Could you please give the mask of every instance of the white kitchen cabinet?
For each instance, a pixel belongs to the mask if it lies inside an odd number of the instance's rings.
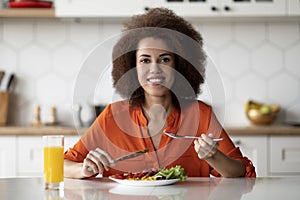
[[[248,157],[253,163],[256,169],[257,176],[260,177],[264,177],[268,176],[268,153],[267,155],[268,149],[268,140],[267,136],[231,136],[232,139],[235,145],[239,147],[244,156]]]
[[[288,137],[278,136],[272,136],[270,139],[270,175],[279,176],[295,175],[296,174],[300,175],[300,136],[292,136]]]
[[[222,13],[223,15],[238,16],[282,16],[286,15],[286,0],[220,0],[221,4],[220,6],[223,11]]]
[[[181,16],[188,17],[211,16],[217,16],[221,14],[220,10],[219,1],[219,0],[196,1],[184,0],[173,1],[171,0],[156,0],[158,1],[154,1],[153,7],[164,7],[172,10],[177,14]]]
[[[18,136],[17,141],[17,176],[42,176],[43,174],[43,145],[42,136]],[[79,138],[79,136],[65,136],[65,150],[71,147],[75,144]]]
[[[15,177],[16,175],[16,158],[15,160],[16,154],[16,137],[14,136],[1,136],[0,139],[0,178],[3,177]]]
[[[157,7],[165,7],[184,17],[222,17],[226,16],[231,17],[238,17],[242,16],[247,17],[283,16],[292,15],[300,15],[300,6],[299,0],[154,0],[112,0],[103,2],[98,0],[60,0],[55,2],[55,13],[56,17],[108,17],[112,18],[125,17],[130,17],[135,14],[139,14],[143,13],[150,8]]]
[[[300,0],[288,0],[287,7],[287,11],[288,15],[292,16],[297,15],[299,16],[300,12]]]
[[[185,17],[218,16],[282,16],[286,15],[286,0],[158,0],[154,2],[154,7],[166,7],[173,10],[178,14]]]
[[[17,139],[17,175],[20,176],[42,176],[43,174],[43,145],[42,136],[19,136]]]
[[[93,0],[60,0],[55,2],[55,13],[56,17],[129,17],[135,14],[139,14],[144,12],[151,4],[151,0],[111,0],[107,1]]]

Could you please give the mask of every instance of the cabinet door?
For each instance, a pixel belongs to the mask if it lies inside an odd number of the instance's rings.
[[[14,136],[1,136],[0,139],[0,178],[5,177],[15,177],[16,175],[16,158],[15,160],[16,152],[16,137]]]
[[[274,175],[300,175],[300,136],[272,136],[270,139],[270,172]]]
[[[154,5],[158,7],[166,7],[174,11],[179,15],[186,17],[216,16],[282,16],[286,15],[286,1],[282,0],[157,0]]]
[[[287,14],[292,16],[294,15],[298,15],[299,17],[300,13],[300,0],[288,0],[287,10]]]
[[[43,174],[43,145],[42,136],[19,136],[17,139],[17,148],[18,146],[17,153],[17,175],[20,176],[42,176]]]
[[[282,16],[286,15],[286,1],[284,0],[222,0],[221,7],[222,12],[223,10],[222,15],[237,16]]]
[[[154,7],[165,7],[174,11],[175,13],[184,17],[189,17],[210,16],[217,16],[221,13],[220,12],[219,0],[158,0],[154,1]]]
[[[127,17],[131,16],[135,14],[143,13],[147,7],[149,7],[150,0],[131,0],[127,1],[123,0],[111,0],[107,1],[93,0],[60,0],[55,2],[55,12],[57,17]]]
[[[42,176],[43,174],[43,145],[42,136],[19,136],[17,142],[18,146],[17,159],[18,164],[17,171],[17,175],[20,176]],[[64,143],[65,150],[72,146],[78,141],[79,137],[80,136],[65,136]]]
[[[247,157],[252,161],[254,166],[255,166],[257,175],[259,177],[264,177],[268,176],[267,155],[267,136],[233,136],[231,137],[236,146],[238,146],[243,154],[243,155]]]

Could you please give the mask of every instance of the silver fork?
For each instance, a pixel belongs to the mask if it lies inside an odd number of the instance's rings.
[[[168,132],[164,132],[164,134],[168,135],[168,136],[176,139],[180,138],[195,139],[202,138],[198,136],[192,136],[184,135],[186,136],[178,135]],[[221,141],[225,138],[213,138],[213,141]]]

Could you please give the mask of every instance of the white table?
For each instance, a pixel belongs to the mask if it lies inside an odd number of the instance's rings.
[[[64,189],[60,190],[43,190],[43,178],[8,178],[0,179],[0,200],[15,200],[20,199],[25,200],[30,199],[59,200],[63,199],[78,200],[125,200],[157,199],[180,200],[189,200],[222,199],[226,200],[243,199],[253,199],[257,200],[264,199],[269,200],[300,199],[300,177],[284,177],[282,178],[258,178],[254,179],[238,178],[189,178],[184,182],[178,182],[173,185],[152,187],[137,187],[121,185],[106,178],[96,178],[87,180],[69,179],[65,179]]]

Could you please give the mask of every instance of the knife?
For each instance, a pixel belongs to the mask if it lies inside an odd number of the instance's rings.
[[[132,153],[129,154],[121,157],[119,157],[115,159],[111,162],[110,163],[110,164],[114,164],[120,161],[126,160],[129,159],[140,156],[141,155],[149,151],[149,150],[147,147],[146,149],[140,150],[136,152]],[[88,167],[88,171],[92,171],[92,168],[90,167]]]
[[[130,159],[141,155],[149,151],[147,148],[143,150],[142,150],[129,154],[125,156],[124,156],[114,159],[114,163],[116,163],[120,161],[127,160],[125,159]]]
[[[5,74],[5,72],[4,71],[0,71],[0,86],[2,81],[2,80]]]
[[[11,74],[8,81],[6,88],[7,93],[8,92],[11,92],[13,83],[15,80],[15,75],[13,74]]]

